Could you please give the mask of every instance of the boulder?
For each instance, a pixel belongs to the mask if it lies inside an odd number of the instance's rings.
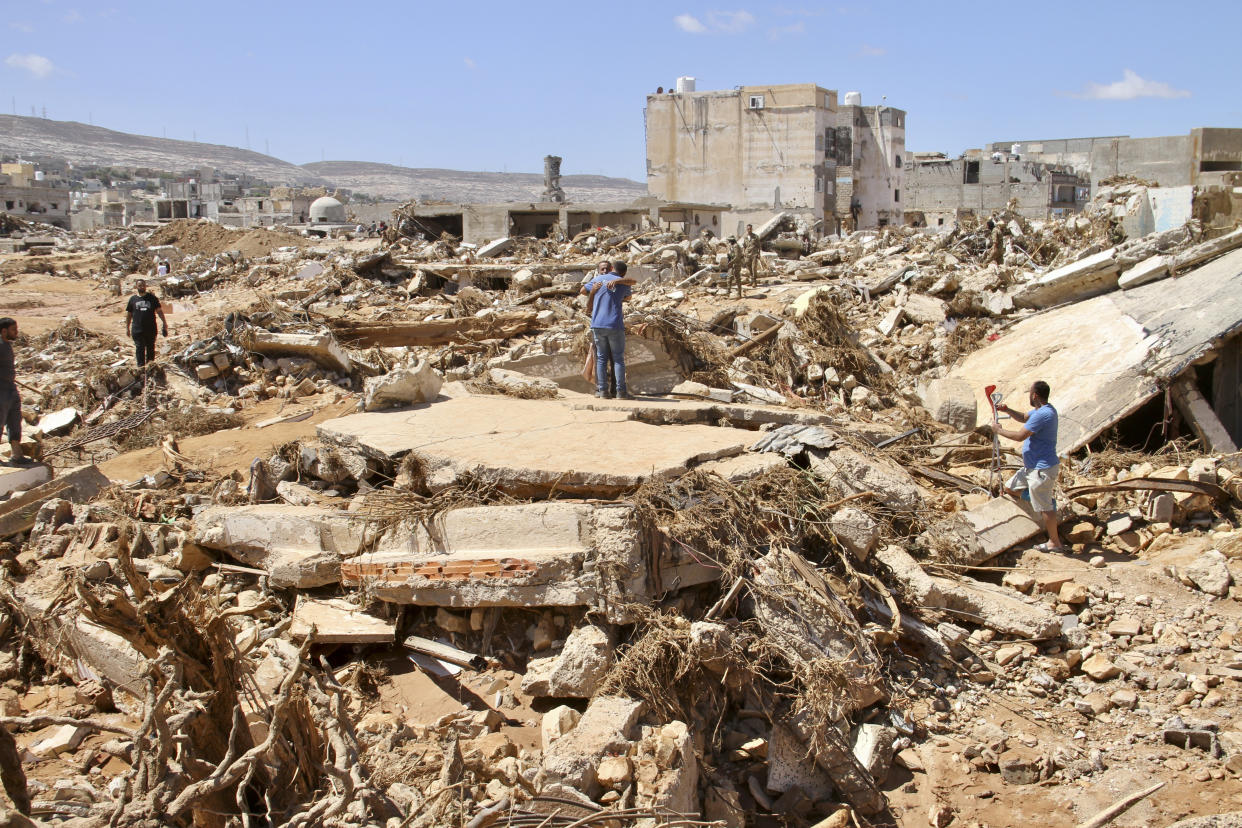
[[[431,402],[438,395],[443,382],[442,377],[434,371],[427,360],[422,360],[412,368],[400,368],[379,377],[368,378],[365,385],[364,410],[369,412],[421,403]]]

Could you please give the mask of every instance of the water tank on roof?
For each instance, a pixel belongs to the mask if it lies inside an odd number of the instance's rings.
[[[676,91],[678,94],[691,93],[695,91],[696,87],[696,81],[695,77],[683,76],[676,79]]]
[[[844,101],[844,105],[851,106],[861,106],[862,102],[861,93],[856,91],[850,91],[845,94]]]

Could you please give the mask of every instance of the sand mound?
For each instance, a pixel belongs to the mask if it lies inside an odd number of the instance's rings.
[[[255,257],[268,255],[277,248],[287,246],[301,246],[308,242],[303,237],[287,232],[257,228],[245,230],[229,228],[204,220],[176,220],[158,229],[148,242],[148,246],[173,245],[187,255],[199,254],[214,255],[232,250],[240,250],[245,257]]]

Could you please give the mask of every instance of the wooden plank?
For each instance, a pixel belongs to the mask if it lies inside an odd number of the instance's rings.
[[[1199,438],[1206,451],[1216,453],[1232,453],[1238,450],[1232,438],[1191,378],[1183,377],[1174,384],[1171,390],[1174,401],[1184,417]]]
[[[358,347],[438,346],[448,344],[462,344],[487,339],[506,339],[526,332],[538,326],[536,309],[500,313],[484,317],[467,317],[425,321],[397,320],[366,322],[347,320],[329,320],[329,324],[338,339]]]

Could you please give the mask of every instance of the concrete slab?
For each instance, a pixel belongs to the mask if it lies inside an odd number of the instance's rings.
[[[324,422],[317,427],[321,439],[390,463],[411,454],[423,464],[431,490],[444,489],[466,475],[489,482],[514,495],[528,497],[555,491],[611,498],[632,490],[647,479],[676,477],[702,462],[741,454],[752,436],[744,430],[696,425],[661,427],[630,420],[628,412],[578,410],[557,400],[524,400],[493,396],[479,396],[446,400],[401,411],[359,414]]]
[[[747,453],[723,460],[711,461],[700,466],[700,470],[718,475],[731,483],[739,483],[771,470],[788,466],[788,460],[782,455],[775,453]]]
[[[1116,248],[1111,248],[1043,274],[1014,293],[1014,304],[1019,307],[1032,308],[1045,308],[1066,302],[1074,302],[1112,290],[1116,288],[1119,268],[1116,258]]]
[[[575,395],[571,393],[566,396],[566,403],[576,410],[595,411],[628,412],[633,419],[658,425],[670,424],[717,424],[724,421],[736,427],[751,428],[770,423],[778,425],[830,425],[835,422],[829,415],[809,409],[794,409],[781,406],[758,405],[739,403],[725,403],[714,400],[691,400],[657,396],[640,396],[634,400],[600,399],[590,395]]]
[[[536,606],[591,606],[609,609],[617,598],[643,599],[661,590],[663,584],[689,586],[718,579],[719,571],[700,564],[679,549],[663,549],[655,556],[643,547],[630,506],[606,506],[565,501],[545,502],[457,509],[440,514],[430,526],[392,532],[381,539],[375,552],[361,555],[341,564],[342,579],[348,584],[365,584],[379,599],[400,603],[453,607]]]
[[[293,614],[290,635],[296,639],[305,639],[314,628],[316,643],[390,643],[395,641],[395,626],[392,622],[360,608],[346,599],[314,599],[299,594]]]
[[[16,490],[27,490],[35,486],[45,483],[51,479],[51,470],[46,466],[41,464],[27,467],[0,467],[0,496],[4,496]]]
[[[112,483],[95,465],[86,465],[63,471],[58,477],[25,490],[0,504],[0,537],[7,537],[30,529],[34,524],[35,517],[42,504],[53,498],[61,498],[78,503],[87,503]],[[26,470],[32,472],[41,467],[32,467]]]
[[[982,548],[981,557],[977,560],[965,560],[961,562],[971,565],[979,564],[1022,542],[1027,540],[1045,530],[1028,503],[1019,503],[1008,497],[994,498],[982,505],[964,511],[962,515],[978,536]]]
[[[284,503],[233,507],[217,506],[206,509],[194,518],[194,539],[200,546],[224,552],[243,564],[266,569],[275,587],[309,588],[339,582],[342,559],[356,555],[364,549],[372,534],[373,525],[343,511],[309,506],[291,506]]]
[[[1060,418],[1058,452],[1063,456],[1077,449],[1160,393],[1162,380],[1167,382],[1242,328],[1242,304],[1236,300],[1242,288],[1242,251],[1233,251],[1182,276],[1116,292],[1035,315],[1016,324],[998,340],[966,357],[950,376],[966,380],[975,391],[979,411],[991,410],[982,389],[995,382],[1011,405],[1018,407],[1033,380],[1048,381]]]
[[[625,351],[627,388],[633,394],[667,394],[684,379],[676,361],[658,340],[645,338],[631,332],[627,334]],[[567,352],[550,354],[534,354],[516,359],[499,358],[488,363],[490,367],[501,368],[556,382],[561,388],[586,393],[594,393],[595,387],[581,376],[583,356]]]

